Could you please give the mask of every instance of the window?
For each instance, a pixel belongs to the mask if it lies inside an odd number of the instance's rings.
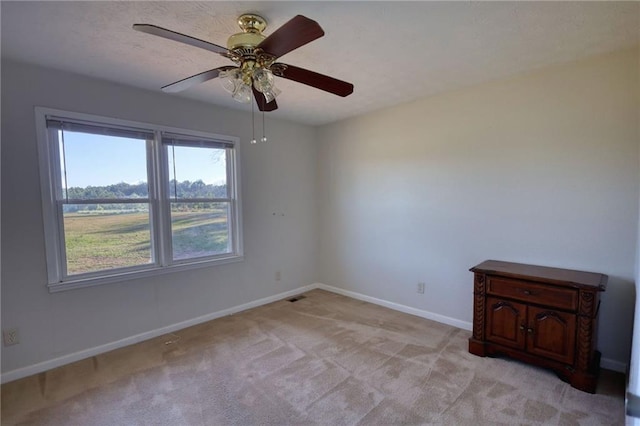
[[[242,259],[239,190],[237,171],[237,138],[228,137],[41,108],[36,108],[49,289],[55,291],[159,273],[163,271],[207,266]]]

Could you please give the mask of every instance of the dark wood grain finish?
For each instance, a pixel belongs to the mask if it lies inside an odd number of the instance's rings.
[[[523,264],[492,260],[488,260],[470,269],[473,272],[480,272],[486,274],[504,277],[511,277],[519,279],[533,279],[538,282],[553,284],[578,288],[596,288],[602,291],[606,290],[607,276],[599,273],[595,273],[565,269]]]
[[[597,315],[599,307],[599,293],[605,290],[608,277],[602,274],[489,260],[470,269],[474,274],[474,315],[473,334],[469,341],[469,352],[480,356],[493,355],[504,355],[554,370],[558,376],[578,389],[593,393],[596,389],[600,355],[596,348]]]
[[[202,40],[190,36],[153,25],[147,24],[133,24],[133,29],[145,33],[162,37],[171,40],[207,50],[216,53],[226,56],[230,53],[227,48]]]
[[[488,278],[488,286],[487,293],[510,298],[530,303],[556,307],[557,308],[569,310],[576,310],[578,306],[578,291],[575,289],[534,283],[527,281],[511,279],[497,278]]]
[[[221,71],[226,71],[236,67],[230,66],[223,66],[194,75],[170,84],[162,87],[162,91],[169,93],[174,93],[178,92],[183,91],[194,85],[203,83],[210,80],[218,77]]]
[[[573,363],[575,351],[576,327],[576,317],[574,314],[553,310],[546,309],[533,306],[528,306],[528,319],[529,329],[527,345],[527,349],[529,353],[552,359],[569,364]]]
[[[474,287],[474,311],[473,334],[474,339],[484,340],[484,328],[485,306],[485,277],[481,274],[475,274]]]
[[[577,361],[579,369],[588,369],[590,365],[594,363],[594,350],[596,343],[597,332],[596,320],[599,303],[599,293],[586,291],[581,291],[580,298],[580,303],[578,321],[578,332]]]
[[[353,84],[328,76],[312,71],[286,64],[279,64],[282,71],[275,74],[281,77],[319,89],[342,97],[345,97],[353,93],[354,88]]]
[[[506,300],[489,297],[487,299],[487,314],[486,339],[503,345],[513,347],[519,349],[525,349],[526,335],[523,331],[526,326],[526,318],[527,306],[519,303]]]
[[[284,24],[262,41],[257,47],[267,53],[277,58],[323,36],[324,32],[317,22],[301,15],[298,15],[293,18]]]

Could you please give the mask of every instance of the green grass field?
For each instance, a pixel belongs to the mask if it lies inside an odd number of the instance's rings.
[[[108,269],[147,264],[151,262],[151,251],[149,217],[147,213],[134,212],[134,213],[94,212],[90,214],[82,213],[66,213],[64,220],[68,275]],[[172,212],[172,223],[174,259],[182,259],[228,252],[228,232],[226,211],[219,209],[207,209],[206,211],[184,212]]]

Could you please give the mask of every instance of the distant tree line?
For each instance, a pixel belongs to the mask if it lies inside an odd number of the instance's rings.
[[[146,211],[149,207],[133,204],[116,203],[118,199],[126,198],[133,199],[139,198],[144,199],[148,198],[148,184],[144,182],[136,184],[120,183],[103,186],[69,187],[67,193],[67,198],[84,200],[93,199],[100,199],[115,200],[107,206],[99,204],[76,204],[64,206],[64,211],[68,213],[74,212],[109,210],[133,211],[142,209]],[[202,180],[178,182],[172,179],[169,183],[169,197],[178,199],[227,198],[227,188],[225,184],[220,185],[206,184]],[[192,203],[191,207],[195,207],[196,203]]]
[[[100,186],[74,187],[68,188],[67,195],[69,199],[104,199],[127,198],[148,198],[148,184],[145,182],[131,185],[122,181],[121,183],[104,186]]]

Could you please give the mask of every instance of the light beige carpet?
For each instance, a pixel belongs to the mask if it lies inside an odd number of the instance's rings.
[[[593,395],[575,390],[548,371],[510,360],[475,357],[467,352],[468,332],[459,329],[320,290],[314,290],[295,303],[281,301],[222,318],[10,383],[2,385],[2,425],[288,425],[383,425],[406,424],[468,425],[499,424],[624,425],[623,381],[601,380],[597,394]]]

